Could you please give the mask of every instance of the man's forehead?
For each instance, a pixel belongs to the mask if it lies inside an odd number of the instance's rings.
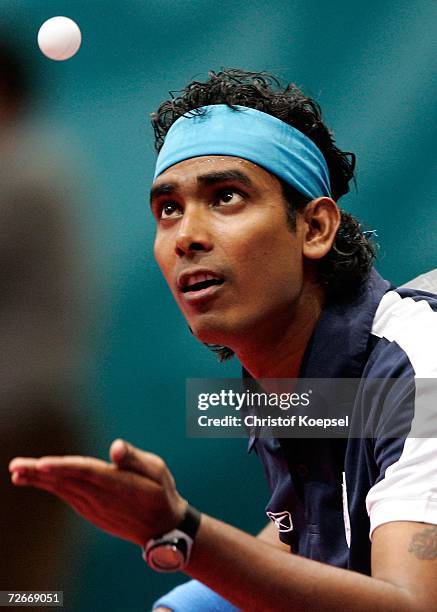
[[[243,167],[247,169],[258,167],[254,163],[239,157],[229,156],[219,156],[206,156],[190,158],[173,165],[161,174],[156,180],[156,182],[162,179],[166,180],[173,176],[179,176],[196,175],[208,172],[211,168],[236,166],[234,167]]]
[[[243,158],[231,156],[216,156],[205,156],[186,159],[172,166],[162,173],[155,181],[152,186],[151,195],[161,186],[166,185],[182,186],[191,182],[202,183],[217,182],[217,180],[238,180],[248,185],[255,180],[269,177],[271,174],[256,164]]]

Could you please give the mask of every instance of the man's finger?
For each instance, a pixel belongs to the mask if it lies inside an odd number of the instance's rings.
[[[100,461],[78,461],[74,458],[56,458],[49,457],[31,462],[18,462],[13,466],[12,475],[12,482],[18,486],[29,484],[33,486],[41,486],[36,483],[44,483],[52,487],[51,492],[56,494],[64,489],[67,483],[70,488],[74,487],[78,491],[82,491],[92,497],[106,495],[136,496],[140,494],[145,498],[152,498],[161,490],[161,485],[151,479],[132,471],[119,470],[116,466]]]
[[[54,495],[67,504],[77,513],[85,519],[90,521],[96,526],[110,533],[132,540],[128,528],[126,531],[118,527],[121,525],[129,527],[130,523],[123,514],[113,512],[106,515],[104,511],[102,513],[102,503],[104,508],[110,507],[110,499],[101,498],[101,492],[99,492],[99,497],[97,497],[97,490],[90,484],[85,484],[72,478],[64,478],[62,482],[49,476],[36,473],[29,473],[26,475],[14,472],[13,479],[18,486],[30,486],[47,492]]]
[[[9,466],[9,471],[12,472],[20,470],[24,468],[30,468],[35,466],[37,459],[28,457],[16,457],[10,461]]]
[[[93,485],[74,478],[65,478],[59,479],[51,475],[36,472],[20,473],[14,472],[13,477],[14,484],[21,486],[29,486],[43,490],[59,498],[73,508],[76,512],[102,529],[112,532],[110,516],[108,521],[108,517],[102,509],[109,508],[112,497],[107,491],[101,491]],[[126,518],[122,513],[118,521],[124,520],[127,525]],[[115,516],[114,510],[111,517]]]
[[[94,457],[78,456],[72,456],[67,455],[63,456],[44,456],[37,459],[37,467],[42,469],[56,467],[70,466],[75,469],[81,470],[85,473],[91,470],[95,472],[110,468],[110,464],[100,459]]]
[[[154,454],[143,451],[123,440],[117,439],[112,444],[110,450],[110,456],[112,461],[120,468],[132,471],[145,476],[161,484],[167,475],[168,471],[164,462],[160,457]]]
[[[26,472],[14,472],[12,475],[12,482],[18,486],[31,486],[48,492],[55,495],[76,509],[79,505],[82,508],[81,513],[86,509],[90,507],[90,503],[87,497],[91,492],[91,487],[84,487],[83,483],[79,483],[72,479],[63,479],[62,483],[54,478],[46,475],[42,475],[37,472],[28,471]]]
[[[75,457],[71,456],[59,457],[48,457],[39,458],[33,466],[32,464],[32,469],[40,474],[46,474],[58,478],[65,478],[67,477],[76,478],[84,482],[89,482],[98,485],[105,481],[109,480],[115,471],[114,466],[101,460],[87,457]],[[15,469],[22,469],[19,464]]]
[[[57,472],[60,476],[64,469],[66,475],[74,476],[79,475],[85,478],[92,478],[107,471],[111,471],[115,468],[105,461],[91,457],[75,456],[45,456],[38,458],[17,457],[11,460],[9,467],[9,471],[13,473],[15,472],[32,471],[36,470],[39,472]]]
[[[153,459],[157,460],[164,464],[160,458],[150,454],[152,461],[150,469],[137,470],[131,469],[120,471],[117,466],[95,458],[76,456],[66,456],[62,457],[46,456],[38,459],[30,458],[15,458],[10,464],[9,469],[12,473],[12,483],[19,485],[24,484],[16,474],[32,478],[34,483],[37,473],[40,477],[40,481],[45,477],[47,482],[56,480],[62,488],[62,479],[72,478],[83,483],[88,483],[102,489],[111,489],[117,492],[121,486],[136,487],[148,496],[157,492],[157,487],[162,485],[158,478],[158,472],[154,471],[155,479],[149,477],[144,480],[144,474],[148,474],[153,472],[152,468],[157,466],[153,463]],[[130,451],[131,446],[127,452],[127,456],[131,459],[137,456]],[[143,453],[144,457],[149,454]]]

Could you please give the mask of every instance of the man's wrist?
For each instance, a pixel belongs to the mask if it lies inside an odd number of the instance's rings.
[[[182,531],[192,538],[193,542],[200,526],[201,518],[201,513],[187,502],[187,503],[184,515],[180,523],[176,527],[177,530]]]
[[[150,539],[143,548],[143,558],[153,570],[163,572],[173,572],[183,570],[187,565],[189,561],[194,540],[200,525],[201,517],[201,513],[187,503],[184,516],[176,528],[155,538]]]

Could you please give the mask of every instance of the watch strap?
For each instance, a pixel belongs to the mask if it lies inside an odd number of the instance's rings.
[[[185,533],[189,536],[194,540],[200,525],[201,515],[199,511],[189,504],[188,503],[183,520],[174,528]]]

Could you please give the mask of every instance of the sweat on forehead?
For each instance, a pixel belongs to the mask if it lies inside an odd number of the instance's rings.
[[[311,199],[323,196],[331,197],[329,174],[326,162],[318,147],[303,133],[282,121],[268,114],[248,107],[236,106],[235,110],[224,104],[202,107],[181,117],[171,126],[158,157],[154,176],[154,180],[171,166],[187,159],[212,155],[233,156],[251,161],[279,177],[292,186],[299,192]]]

